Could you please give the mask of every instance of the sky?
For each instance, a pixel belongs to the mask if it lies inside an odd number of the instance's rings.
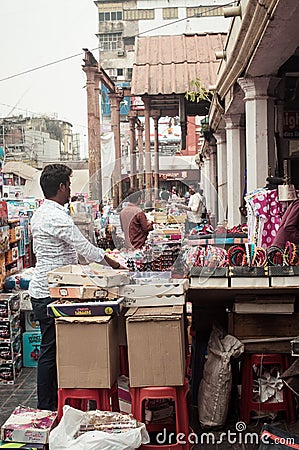
[[[82,69],[84,53],[82,47],[93,51],[94,56],[98,59],[98,41],[95,35],[98,29],[97,8],[93,0],[0,0],[0,28],[1,32],[0,53],[0,118],[10,115],[46,115],[70,122],[73,126],[73,132],[79,132],[84,140],[87,133],[87,118],[86,77]],[[80,55],[62,62],[6,80],[2,79],[76,54]],[[86,142],[81,142],[85,148]]]

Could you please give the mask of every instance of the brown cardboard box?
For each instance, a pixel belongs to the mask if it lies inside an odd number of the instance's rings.
[[[66,317],[56,318],[57,356],[58,382],[58,388],[110,388],[118,377],[119,373],[119,353],[117,319],[110,316],[103,316],[99,317]]]
[[[184,325],[183,306],[179,305],[174,306],[147,308],[130,308],[126,315],[126,322],[130,380],[131,387],[154,386],[170,386],[183,385],[185,372],[185,358]]]

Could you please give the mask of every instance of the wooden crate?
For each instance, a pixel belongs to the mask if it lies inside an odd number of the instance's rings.
[[[266,353],[277,353],[284,352],[289,353],[291,349],[290,344],[290,340],[294,337],[299,335],[299,313],[289,314],[244,314],[228,313],[228,333],[240,339],[245,345],[245,351],[255,353],[263,352]]]

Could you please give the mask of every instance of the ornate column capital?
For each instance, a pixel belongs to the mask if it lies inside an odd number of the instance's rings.
[[[244,101],[256,99],[261,98],[265,98],[270,97],[274,95],[274,91],[278,84],[281,78],[275,77],[246,77],[237,79],[238,83],[241,87],[245,94]]]
[[[223,116],[225,117],[224,118],[226,126],[225,125],[226,130],[229,129],[245,128],[245,118],[244,114],[227,114]]]

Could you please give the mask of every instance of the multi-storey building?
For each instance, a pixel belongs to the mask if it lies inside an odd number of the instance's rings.
[[[77,141],[75,146],[73,140],[72,126],[70,123],[46,117],[31,117],[15,116],[0,120],[0,146],[4,148],[6,160],[17,161],[23,161],[37,168],[42,168],[43,164],[54,161],[70,161],[80,159],[80,151]]]
[[[227,31],[229,23],[223,16],[223,6],[228,4],[227,0],[171,0],[108,0],[95,0],[98,11],[99,62],[115,83],[121,86],[130,86],[135,58],[137,36],[162,36],[190,34],[223,33]],[[182,168],[182,164],[178,162],[178,167],[172,167],[175,154],[184,156],[188,162],[187,166],[193,173],[194,178],[198,176],[198,169],[194,161],[200,145],[199,138],[201,126],[200,121],[193,117],[188,118],[188,131],[186,148],[181,151],[181,132],[178,118],[160,117],[159,126],[160,182],[167,187],[177,183],[179,168]],[[139,110],[143,108],[139,98],[125,98],[120,107],[122,138],[122,172],[131,171],[128,147],[129,137],[129,128],[126,122],[128,113],[130,108]],[[102,85],[101,107],[102,123],[104,124],[102,130],[106,131],[107,125],[110,121],[110,109],[108,93],[107,89]],[[153,130],[151,136],[152,154],[154,143]],[[176,126],[171,126],[173,119]],[[154,128],[152,120],[150,128]],[[172,133],[175,127],[176,132]]]
[[[114,81],[129,81],[132,76],[132,69],[134,61],[135,41],[137,36],[171,35],[188,34],[196,34],[214,32],[226,32],[229,23],[224,19],[222,5],[227,4],[227,0],[182,0],[159,0],[96,0],[99,24],[97,36],[99,40],[99,59],[100,63]]]

